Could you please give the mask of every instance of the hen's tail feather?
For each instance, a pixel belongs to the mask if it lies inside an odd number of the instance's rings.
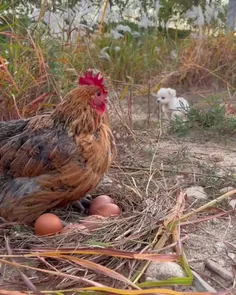
[[[27,223],[29,223],[33,221],[43,213],[47,210],[56,206],[57,206],[61,199],[62,198],[58,198],[58,193],[43,190],[37,178],[7,178],[1,175],[0,180],[0,216],[10,221],[17,221]]]

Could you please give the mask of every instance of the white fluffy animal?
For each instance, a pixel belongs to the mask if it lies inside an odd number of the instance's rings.
[[[157,96],[157,104],[161,104],[161,108],[163,113],[165,117],[168,121],[173,120],[177,117],[181,118],[184,122],[185,121],[187,120],[187,114],[189,110],[189,104],[187,100],[182,97],[176,97],[176,91],[175,89],[167,88],[161,88],[155,95],[156,98]]]

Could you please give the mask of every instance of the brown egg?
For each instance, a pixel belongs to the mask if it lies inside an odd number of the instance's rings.
[[[98,208],[97,211],[93,214],[99,215],[105,217],[113,216],[115,215],[119,215],[120,213],[120,208],[116,205],[111,203],[107,203],[109,204],[106,204]]]
[[[62,222],[59,217],[54,214],[48,213],[41,215],[36,221],[34,227],[36,236],[37,235],[43,236],[46,235],[52,235],[62,230],[63,226]]]
[[[105,205],[108,204],[113,203],[112,197],[111,199],[109,196],[105,195],[101,195],[92,200],[89,211],[90,215],[95,215],[95,213],[100,207]]]

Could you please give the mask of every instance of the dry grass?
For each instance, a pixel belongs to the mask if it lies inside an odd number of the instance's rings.
[[[219,90],[221,87],[230,89],[235,91],[236,87],[236,47],[235,36],[233,35],[220,35],[216,37],[211,37],[201,40],[188,40],[178,56],[179,62],[176,71],[168,75],[166,80],[164,78],[164,84],[180,86],[183,88],[188,89],[192,87],[211,87],[214,82],[217,85]]]

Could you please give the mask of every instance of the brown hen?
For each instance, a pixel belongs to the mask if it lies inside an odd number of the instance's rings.
[[[103,122],[104,116],[106,121],[106,114],[107,92],[103,84],[103,78],[99,78],[99,73],[95,77],[92,72],[87,72],[79,81],[80,86],[70,91],[52,113],[33,117],[29,119],[4,122],[0,122],[0,216],[10,221],[17,221],[28,223],[33,221],[44,212],[54,207],[63,206],[80,199],[97,186],[107,171],[116,155],[116,148],[113,135],[108,125]]]

